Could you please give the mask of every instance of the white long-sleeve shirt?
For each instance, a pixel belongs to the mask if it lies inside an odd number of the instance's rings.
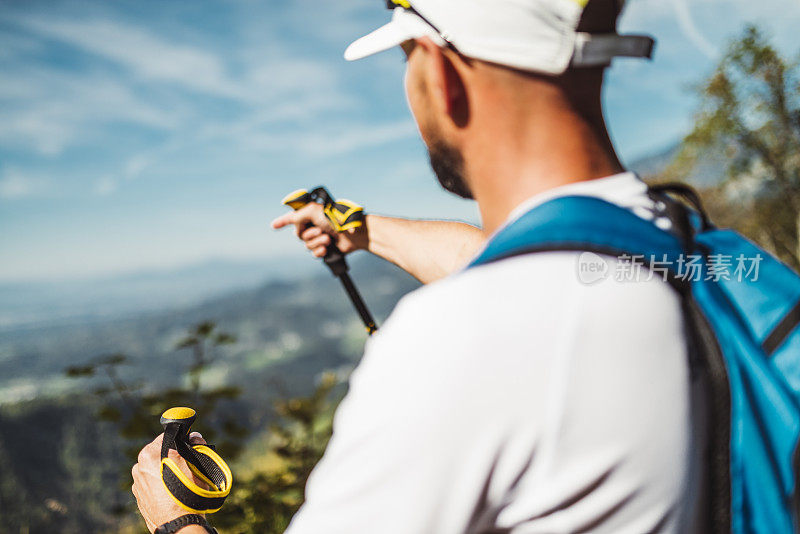
[[[637,282],[617,280],[612,271],[620,265],[609,258],[612,277],[587,285],[578,279],[578,252],[549,252],[518,257],[471,269],[424,287],[403,298],[386,324],[369,342],[363,360],[352,375],[349,392],[335,415],[333,439],[307,485],[307,500],[287,531],[291,534],[405,534],[609,532],[617,533],[684,532],[693,529],[700,476],[696,453],[702,446],[703,436],[692,430],[694,408],[679,299],[674,291],[658,277]],[[646,217],[653,206],[641,181],[627,173],[555,189],[533,198],[514,211],[510,220],[545,200],[559,195],[578,194],[602,197]]]

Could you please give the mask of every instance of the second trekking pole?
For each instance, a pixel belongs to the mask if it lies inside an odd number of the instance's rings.
[[[345,200],[336,201],[324,187],[317,187],[310,192],[303,190],[298,190],[288,195],[283,199],[282,203],[297,211],[312,201],[321,204],[324,212],[334,229],[339,232],[358,227],[364,224],[364,213],[362,207]],[[348,273],[349,268],[344,255],[334,242],[328,246],[323,260],[335,276],[339,278],[345,290],[364,324],[368,334],[374,333],[377,329],[377,325]]]

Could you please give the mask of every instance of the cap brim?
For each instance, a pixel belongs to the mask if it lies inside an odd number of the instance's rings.
[[[344,58],[349,61],[357,60],[389,49],[399,45],[408,40],[426,36],[438,37],[435,31],[418,16],[402,8],[396,8],[390,22],[352,43],[344,52]]]

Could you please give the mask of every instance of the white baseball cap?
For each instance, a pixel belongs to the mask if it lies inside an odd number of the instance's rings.
[[[569,66],[580,67],[609,65],[613,57],[620,56],[650,58],[655,40],[644,35],[592,34],[576,31],[583,11],[589,0],[386,0],[387,6],[393,9],[392,21],[352,43],[346,50],[344,56],[348,60],[356,60],[396,46],[407,40],[428,37],[441,46],[450,46],[465,56],[524,70],[552,75],[562,74]]]

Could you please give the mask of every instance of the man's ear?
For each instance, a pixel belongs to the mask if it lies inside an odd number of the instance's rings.
[[[438,111],[450,117],[457,127],[462,127],[466,125],[469,117],[469,108],[466,89],[462,75],[456,67],[453,61],[459,61],[458,56],[453,52],[446,50],[432,42],[429,38],[424,37],[417,40],[417,45],[422,48],[426,56],[427,79],[429,80],[434,104]]]

